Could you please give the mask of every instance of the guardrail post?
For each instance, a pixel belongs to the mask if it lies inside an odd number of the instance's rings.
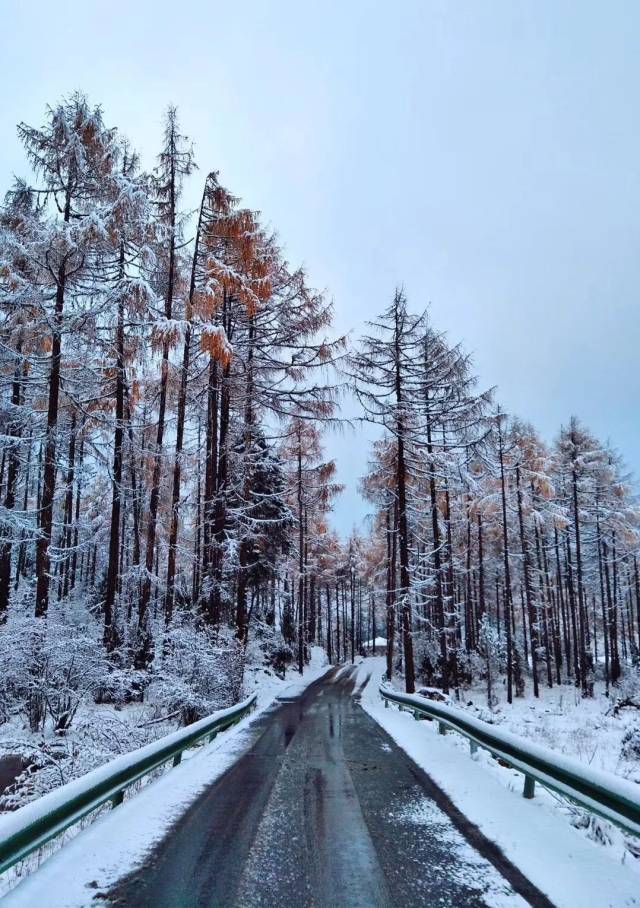
[[[473,756],[477,753],[478,749],[477,743],[471,739],[469,741],[470,748],[470,752],[471,756]]]
[[[447,728],[445,724],[439,721],[438,726],[438,733],[441,735],[446,735],[447,733]]]
[[[413,714],[415,720],[419,720],[421,717],[419,710],[415,710],[414,709]]]
[[[182,752],[178,752],[178,753],[174,755],[173,761],[173,765],[174,767],[178,766],[181,762],[182,756]]]
[[[531,799],[534,797],[535,787],[535,779],[531,776],[525,774],[524,779],[523,797],[527,799]]]
[[[390,705],[388,699],[383,697],[384,703],[385,708],[389,708]]]
[[[115,808],[123,803],[124,795],[124,790],[122,789],[115,794],[111,799],[112,808]]]
[[[208,740],[210,744],[217,736],[217,731],[213,731],[209,736]]]

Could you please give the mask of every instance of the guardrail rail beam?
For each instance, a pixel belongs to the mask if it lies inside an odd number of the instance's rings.
[[[480,747],[485,749],[504,765],[524,774],[523,798],[530,799],[534,798],[536,782],[587,810],[617,825],[626,832],[640,836],[640,786],[607,772],[596,770],[576,760],[550,750],[474,717],[459,709],[416,695],[404,694],[381,684],[379,692],[387,708],[392,703],[402,710],[410,710],[416,719],[420,716],[437,721],[439,735],[445,735],[449,729],[469,739],[470,755],[475,755]]]

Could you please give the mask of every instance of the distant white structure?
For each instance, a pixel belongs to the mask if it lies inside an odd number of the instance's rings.
[[[368,652],[372,650],[375,645],[376,654],[381,654],[386,651],[387,643],[387,639],[382,637],[377,637],[373,640],[369,640],[364,643],[364,649]]]

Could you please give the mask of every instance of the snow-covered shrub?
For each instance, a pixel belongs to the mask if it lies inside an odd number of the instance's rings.
[[[232,705],[238,698],[242,687],[244,648],[230,629],[221,629],[215,632],[211,629],[198,627],[186,620],[174,624],[167,630],[161,652],[157,657],[153,673],[144,701],[156,707],[159,714],[179,716],[181,722],[186,725],[219,709]]]
[[[82,702],[93,697],[94,693],[103,682],[108,669],[108,661],[105,653],[97,643],[97,628],[84,617],[84,621],[78,620],[74,612],[51,608],[46,620],[22,613],[13,614],[8,622],[0,631],[0,663],[3,667],[4,678],[2,711],[6,714],[9,710],[14,714],[22,714],[27,720],[32,731],[43,730],[49,719],[56,734],[64,734],[69,728]]]
[[[506,641],[503,633],[499,632],[496,626],[486,613],[481,618],[478,642],[478,653],[483,662],[482,675],[486,681],[487,695],[487,704],[490,711],[497,706],[498,700],[495,692],[496,684],[503,663],[506,663]]]
[[[0,664],[2,668],[2,684],[0,684],[0,725],[8,722],[12,715],[18,715],[26,712],[26,705],[28,697],[29,681],[25,668],[19,629],[14,621],[0,627]]]
[[[279,677],[284,679],[288,666],[294,661],[294,652],[292,648],[285,640],[281,632],[273,625],[265,621],[261,622],[256,621],[252,626],[252,633],[250,637],[246,655],[248,665],[257,666],[264,666],[272,670]]]
[[[290,646],[283,641],[278,644],[276,643],[270,653],[270,664],[273,668],[277,676],[283,679],[285,678],[287,668],[290,666],[294,659],[294,653]]]
[[[454,701],[447,695],[436,688],[428,687],[420,687],[417,692],[418,695],[426,699],[445,704],[449,706],[455,706]]]
[[[82,775],[122,754],[144,745],[167,729],[137,728],[118,717],[111,709],[97,709],[76,719],[71,733],[62,737],[48,738],[20,737],[0,742],[0,753],[19,754],[26,767],[0,797],[0,811],[13,810]]]
[[[611,706],[609,712],[616,717],[622,710],[627,708],[640,710],[640,669],[634,665],[625,674],[614,689],[613,693]]]
[[[282,608],[281,627],[281,633],[284,640],[288,645],[293,645],[296,636],[295,629],[295,620],[294,611],[290,596],[287,594]]]
[[[144,690],[150,681],[148,672],[125,666],[123,667],[114,660],[111,661],[99,687],[94,691],[94,699],[96,703],[109,703],[117,706],[140,701]]]
[[[621,750],[620,754],[622,759],[629,761],[636,761],[640,762],[640,724],[628,729],[624,735],[621,744]]]
[[[621,834],[611,823],[577,806],[568,804],[567,809],[569,813],[571,824],[576,828],[585,830],[588,838],[602,845],[611,846],[615,840],[620,838]]]
[[[417,669],[418,677],[422,679],[428,684],[441,684],[442,680],[442,675],[439,666],[439,646],[437,640],[428,638],[426,635],[416,635],[414,642],[414,658]]]

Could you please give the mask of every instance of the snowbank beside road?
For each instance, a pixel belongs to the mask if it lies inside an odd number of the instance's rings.
[[[367,659],[360,665],[359,682],[372,675],[361,695],[361,705],[406,752],[445,791],[460,810],[503,850],[505,855],[560,908],[628,908],[640,905],[640,876],[623,860],[616,860],[609,849],[605,849],[581,835],[549,803],[550,796],[542,793],[531,802],[521,798],[522,776],[500,768],[503,780],[497,778],[481,752],[477,760],[471,759],[467,742],[453,734],[446,737],[438,736],[436,723],[418,722],[408,713],[384,707],[377,690],[385,668],[384,659]]]

